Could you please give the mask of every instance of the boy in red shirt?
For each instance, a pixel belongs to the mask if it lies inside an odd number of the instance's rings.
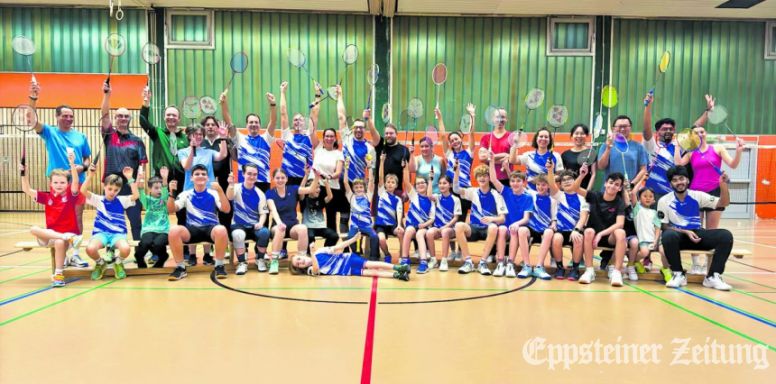
[[[54,246],[55,252],[55,269],[52,281],[52,287],[61,287],[65,285],[63,271],[65,262],[66,252],[69,247],[78,248],[82,240],[81,231],[78,226],[76,216],[76,206],[84,204],[84,198],[79,192],[79,177],[74,163],[75,157],[74,152],[69,152],[68,157],[70,168],[70,172],[62,169],[56,169],[51,172],[50,179],[50,192],[36,191],[30,187],[29,178],[25,171],[25,165],[20,165],[23,192],[40,204],[45,205],[46,229],[35,226],[31,227],[31,233],[37,238],[40,245]],[[79,258],[73,262],[86,264]],[[73,181],[68,184],[69,179]]]

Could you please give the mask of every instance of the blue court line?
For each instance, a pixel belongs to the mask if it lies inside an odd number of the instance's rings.
[[[40,293],[50,290],[54,288],[54,287],[50,285],[37,290],[35,290],[19,296],[8,299],[4,301],[0,302],[0,307],[20,300]],[[69,283],[80,280],[80,278],[73,278],[75,279],[66,280],[66,283]]]
[[[721,302],[712,299],[684,288],[677,288],[677,290],[707,302],[739,314],[754,320],[770,326],[776,328],[776,324],[772,321],[744,311]]]

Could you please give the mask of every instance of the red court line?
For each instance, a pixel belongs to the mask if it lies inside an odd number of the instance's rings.
[[[373,277],[370,300],[369,303],[369,310],[365,341],[361,377],[361,384],[367,384],[371,383],[372,358],[373,356],[374,330],[376,311],[376,300],[378,280],[378,277]]]

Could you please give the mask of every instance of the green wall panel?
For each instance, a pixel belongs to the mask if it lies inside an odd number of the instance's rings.
[[[566,105],[570,113],[564,131],[577,122],[589,123],[593,57],[546,56],[546,18],[486,18],[396,17],[393,25],[392,80],[392,119],[397,123],[402,110],[406,109],[410,98],[419,97],[424,103],[424,116],[416,123],[417,130],[424,130],[426,125],[434,123],[433,110],[437,91],[431,77],[432,68],[441,61],[448,67],[448,78],[441,91],[440,104],[447,126],[456,129],[467,102],[478,105],[477,131],[487,130],[482,117],[488,105],[506,106],[509,116],[508,129],[513,130],[521,127],[526,116],[524,97],[531,88],[545,89],[545,100],[543,105],[530,114],[526,129],[532,131],[546,124],[547,109],[554,104]]]
[[[245,72],[236,76],[229,93],[231,112],[235,121],[242,123],[247,112],[257,112],[267,121],[268,108],[264,93],[271,92],[279,97],[279,86],[282,80],[289,80],[288,100],[290,113],[299,112],[307,115],[314,91],[312,81],[305,72],[292,66],[287,59],[288,48],[299,49],[306,54],[309,73],[325,87],[335,84],[345,74],[342,86],[349,115],[359,117],[366,103],[369,89],[366,80],[366,68],[373,63],[373,20],[370,16],[321,14],[304,14],[216,11],[215,16],[215,48],[211,50],[183,49],[167,49],[168,103],[179,105],[186,96],[210,96],[217,99],[231,76],[230,59],[235,52],[243,51],[249,56],[249,66]],[[329,99],[321,103],[320,128],[337,127],[336,104]],[[341,54],[347,44],[355,44],[359,51],[358,60],[346,70]],[[200,33],[193,24],[190,31],[183,31],[193,35]]]
[[[107,9],[15,7],[0,7],[0,71],[28,71],[27,59],[14,53],[11,46],[13,36],[22,35],[29,37],[35,42],[37,50],[32,59],[34,71],[44,72],[102,73],[108,71],[108,56],[103,49],[103,41],[110,33],[117,32],[123,35],[127,41],[127,50],[114,64],[113,71],[117,73],[146,73],[146,64],[141,60],[140,52],[142,47],[147,41],[147,31],[146,14],[145,10],[125,9],[124,19],[119,22],[109,17]]]
[[[763,59],[765,29],[765,22],[632,20],[616,19],[614,26],[614,41],[612,55],[612,84],[619,90],[619,103],[612,113],[630,115],[634,120],[638,131],[643,113],[643,96],[656,83],[654,120],[664,117],[673,117],[680,128],[689,126],[705,108],[704,94],[711,93],[729,110],[728,124],[736,133],[761,134],[776,134],[776,61]],[[658,76],[657,65],[664,50],[671,53],[671,61],[666,73]],[[723,132],[725,128],[707,124],[709,132]]]

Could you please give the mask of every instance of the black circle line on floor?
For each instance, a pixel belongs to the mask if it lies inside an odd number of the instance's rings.
[[[331,304],[368,304],[368,301],[347,301],[327,300],[305,299],[281,296],[270,295],[246,291],[225,285],[215,277],[214,270],[210,275],[210,280],[219,287],[235,292],[265,298],[292,301]],[[394,305],[399,304],[423,304],[440,303],[475,300],[499,296],[516,292],[526,288],[532,285],[536,281],[536,277],[532,277],[529,281],[522,285],[510,290],[478,296],[459,298],[419,301],[406,301],[378,302],[378,304]]]

